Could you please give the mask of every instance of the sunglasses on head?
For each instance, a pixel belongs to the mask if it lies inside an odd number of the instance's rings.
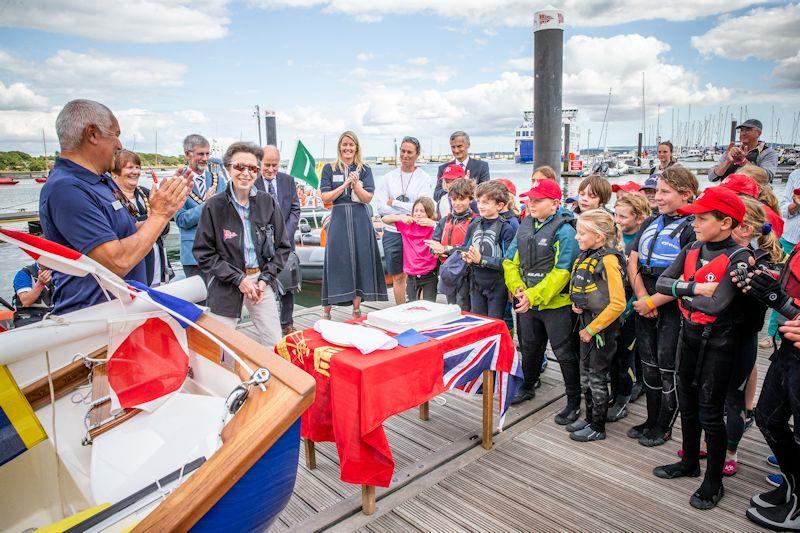
[[[260,170],[258,166],[254,165],[249,165],[242,163],[235,163],[231,165],[231,168],[237,171],[242,173],[246,171],[253,175],[257,174],[259,170]]]

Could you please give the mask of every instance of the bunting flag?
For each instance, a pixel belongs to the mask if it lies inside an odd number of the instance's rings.
[[[46,439],[47,435],[34,412],[11,375],[6,366],[0,366],[0,465],[4,464]]]

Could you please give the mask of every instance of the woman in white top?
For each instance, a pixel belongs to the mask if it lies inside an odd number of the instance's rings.
[[[416,165],[420,152],[420,143],[415,137],[405,136],[401,142],[399,156],[401,166],[386,174],[375,190],[375,202],[378,214],[382,216],[391,215],[411,215],[414,202],[421,197],[432,197],[435,184],[435,180],[426,172]],[[402,239],[393,224],[386,224],[382,240],[386,265],[386,273],[392,276],[393,291],[397,304],[404,303],[406,299],[406,275],[403,269],[403,246]]]

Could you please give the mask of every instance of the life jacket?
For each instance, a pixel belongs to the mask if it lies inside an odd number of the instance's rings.
[[[509,223],[507,219],[501,215],[490,224],[489,227],[484,229],[482,223],[482,217],[476,217],[473,223],[477,225],[472,235],[471,245],[477,246],[481,255],[493,257],[504,257],[505,251],[500,238],[503,225]]]
[[[639,271],[645,274],[656,276],[660,275],[675,259],[681,250],[680,236],[685,226],[692,222],[693,217],[689,216],[676,219],[665,226],[665,215],[660,215],[649,224],[640,237],[638,249]]]
[[[800,307],[800,243],[792,251],[783,268],[779,280],[781,286],[788,296],[792,297],[795,305]]]
[[[692,244],[685,258],[681,280],[686,281],[694,281],[700,283],[722,282],[727,274],[733,256],[748,249],[743,247],[738,247],[728,254],[720,254],[698,269],[699,258],[703,243],[697,242]],[[695,324],[707,325],[715,323],[718,317],[706,314],[692,309],[691,304],[692,298],[688,297],[678,299],[678,305],[684,318]]]
[[[42,289],[38,298],[34,303],[39,305],[23,306],[18,294],[15,292],[12,298],[12,304],[15,308],[13,320],[15,327],[19,327],[42,320],[47,313],[51,311],[53,307],[52,302],[51,286],[45,286]],[[32,284],[37,277],[37,274],[30,265],[21,269],[30,277]]]
[[[467,212],[459,216],[452,213],[446,216],[441,240],[441,244],[447,246],[459,246],[463,245],[469,225],[476,216],[470,209]],[[441,262],[445,261],[447,257],[440,257]]]
[[[576,221],[575,217],[565,211],[561,211],[552,216],[548,221],[536,228],[534,223],[538,222],[534,217],[528,216],[524,218],[517,233],[517,238],[520,274],[526,286],[530,288],[538,284],[555,267],[556,255],[554,248],[555,237],[559,229],[565,224],[569,224],[575,227]],[[566,284],[561,293],[567,293],[570,288]]]
[[[619,262],[623,280],[625,279],[625,266],[626,262],[623,252],[609,247],[602,247],[598,249],[581,252],[573,266],[569,286],[570,298],[573,304],[580,309],[589,310],[596,314],[604,310],[610,303],[610,298],[607,277],[603,275],[605,271],[603,259],[606,255],[612,254],[617,256]]]

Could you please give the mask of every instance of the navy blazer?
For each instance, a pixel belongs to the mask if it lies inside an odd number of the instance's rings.
[[[470,179],[476,182],[476,185],[490,180],[489,164],[486,161],[474,159],[469,157],[466,170],[469,174]],[[439,166],[437,176],[437,181],[434,193],[434,199],[437,203],[441,197],[445,195],[445,191],[442,187],[442,175],[446,167],[452,164],[456,164],[456,160],[454,159]]]
[[[297,229],[301,212],[299,198],[297,194],[296,185],[293,177],[285,173],[278,172],[276,176],[276,181],[279,207],[283,217],[286,234],[293,250],[295,249],[295,233]],[[267,192],[265,181],[260,174],[255,185],[258,190]]]

